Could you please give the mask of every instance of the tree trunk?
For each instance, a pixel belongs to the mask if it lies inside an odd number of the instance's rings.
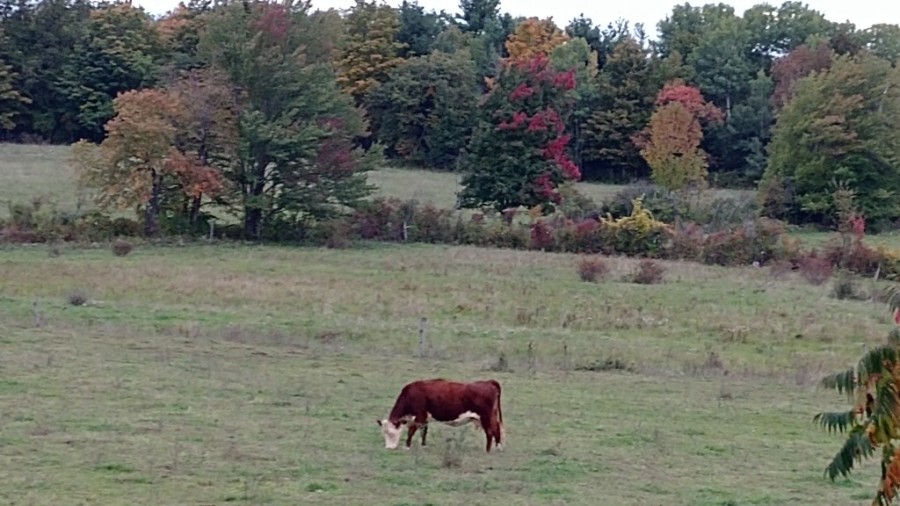
[[[191,201],[189,212],[189,222],[192,232],[195,228],[196,227],[201,205],[202,193],[193,197]]]
[[[262,210],[258,207],[245,207],[244,233],[246,239],[259,239],[262,219]]]
[[[263,210],[260,201],[262,199],[264,188],[264,181],[260,178],[255,182],[247,185],[247,189],[245,195],[245,203],[244,232],[245,238],[250,239],[259,240],[261,233],[261,227],[263,219]]]
[[[159,226],[160,204],[162,188],[162,176],[155,170],[151,170],[152,184],[151,195],[145,213],[145,217],[144,232],[147,237],[155,237],[159,231]]]

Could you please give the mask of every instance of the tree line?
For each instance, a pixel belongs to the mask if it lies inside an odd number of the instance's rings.
[[[370,192],[364,173],[383,161],[463,173],[460,207],[540,206],[549,213],[562,199],[560,188],[569,180],[625,182],[649,178],[671,191],[708,185],[758,188],[767,215],[796,222],[827,222],[834,213],[834,188],[850,186],[867,218],[888,223],[900,216],[900,141],[895,134],[900,123],[900,80],[896,66],[900,48],[900,26],[883,24],[862,29],[829,20],[803,3],[759,4],[740,14],[725,4],[678,5],[657,25],[658,39],[650,40],[642,27],[621,19],[603,26],[582,15],[560,27],[552,19],[516,18],[499,10],[499,0],[461,0],[458,13],[434,12],[406,0],[397,8],[373,1],[359,0],[347,12],[313,10],[309,1],[193,0],[156,19],[128,2],[87,2],[83,0],[1,0],[0,5],[0,136],[11,141],[77,144],[75,157],[83,185],[98,189],[97,203],[104,207],[133,208],[142,213],[147,233],[156,233],[161,226],[202,227],[207,205],[239,215],[248,238],[297,227],[353,205]]]

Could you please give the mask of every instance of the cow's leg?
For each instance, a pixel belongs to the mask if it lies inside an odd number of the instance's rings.
[[[484,431],[486,438],[486,452],[490,453],[492,444],[493,437],[493,433],[491,425],[491,418],[488,416],[481,416],[480,422],[481,426]]]
[[[406,443],[406,450],[410,449],[412,440],[416,432],[418,425],[414,420],[408,424],[408,431]]]
[[[427,431],[427,427],[428,417],[427,412],[422,414],[416,415],[414,419],[409,422],[408,437],[407,435],[406,447],[408,450],[411,446],[411,443],[414,435],[417,429],[421,426],[423,430],[422,439],[424,446],[425,436]]]

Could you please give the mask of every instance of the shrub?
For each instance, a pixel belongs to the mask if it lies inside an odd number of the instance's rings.
[[[539,219],[532,224],[531,229],[531,241],[530,245],[531,249],[546,251],[552,250],[556,244],[554,227],[544,219]]]
[[[814,285],[821,285],[831,278],[834,270],[834,266],[830,260],[824,256],[820,256],[817,250],[813,250],[799,260],[798,266],[801,276],[808,282]]]
[[[755,221],[759,215],[759,205],[754,197],[743,194],[733,196],[719,197],[708,203],[701,203],[698,215],[682,216],[683,218],[705,224],[705,228],[709,232],[724,230],[751,221]]]
[[[859,292],[855,277],[850,273],[842,270],[839,275],[833,281],[831,296],[840,300],[851,299],[863,299],[866,297]]]
[[[129,241],[118,239],[112,243],[111,247],[112,251],[115,256],[125,256],[129,254],[133,249],[133,245]]]
[[[360,238],[369,239],[395,241],[401,239],[403,234],[403,221],[400,215],[400,210],[402,203],[399,199],[393,198],[387,199],[379,197],[362,203],[354,210],[353,219],[353,230]],[[409,209],[409,203],[406,208]]]
[[[566,181],[559,186],[559,193],[562,199],[562,202],[559,209],[566,218],[573,219],[582,219],[599,212],[598,205],[589,197],[578,191],[574,184],[570,181]]]
[[[674,220],[678,206],[678,200],[675,194],[660,186],[646,182],[642,182],[624,187],[619,191],[608,204],[604,205],[602,211],[616,218],[633,215],[635,199],[641,199],[642,206],[660,220],[669,222]]]
[[[641,197],[634,199],[631,215],[614,220],[610,215],[605,223],[604,235],[609,243],[608,248],[618,253],[635,256],[640,255],[654,257],[660,254],[665,240],[667,227],[665,223],[657,220],[643,205]]]
[[[695,261],[703,259],[705,235],[701,227],[694,223],[678,223],[674,226],[666,229],[668,240],[665,247],[665,253],[668,258],[675,259]]]
[[[333,218],[319,223],[314,227],[313,241],[317,243],[324,244],[325,247],[333,249],[342,249],[347,248],[351,245],[351,241],[353,237],[353,227],[348,218]]]
[[[795,196],[793,185],[787,180],[779,176],[773,176],[760,182],[758,189],[757,200],[760,207],[760,214],[767,217],[781,220],[790,221],[792,215],[792,211],[795,206]]]
[[[631,282],[639,284],[656,284],[664,282],[665,269],[662,265],[655,261],[650,259],[644,259],[639,262],[631,273],[630,278]]]
[[[764,218],[745,222],[739,227],[710,234],[705,238],[703,259],[705,263],[727,266],[740,265],[746,265],[755,261],[763,264],[777,257],[781,249],[781,241],[785,233],[785,227],[779,221]]]
[[[413,241],[431,243],[451,243],[454,237],[452,221],[452,211],[439,209],[431,204],[428,204],[420,208],[413,208],[410,221],[411,227],[408,232],[408,240]]]
[[[607,264],[603,259],[599,258],[583,257],[578,264],[578,272],[581,280],[587,282],[595,282],[606,278],[610,270]]]
[[[67,300],[70,305],[75,306],[81,306],[86,304],[89,300],[87,294],[82,290],[76,290],[68,295]]]
[[[522,225],[508,224],[504,221],[495,221],[486,227],[486,232],[485,241],[490,245],[498,248],[521,249],[525,249],[529,246],[530,238],[529,229]]]
[[[603,223],[594,219],[584,219],[576,222],[568,221],[561,225],[557,229],[557,246],[560,251],[575,253],[600,253],[603,249],[604,241],[601,233],[603,228]]]

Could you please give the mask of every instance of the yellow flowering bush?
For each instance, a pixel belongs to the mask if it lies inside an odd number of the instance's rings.
[[[604,221],[603,231],[606,240],[616,252],[628,255],[658,256],[661,251],[669,225],[655,219],[650,211],[643,206],[643,197],[638,197],[632,200],[633,206],[631,214],[614,220],[609,213]]]

